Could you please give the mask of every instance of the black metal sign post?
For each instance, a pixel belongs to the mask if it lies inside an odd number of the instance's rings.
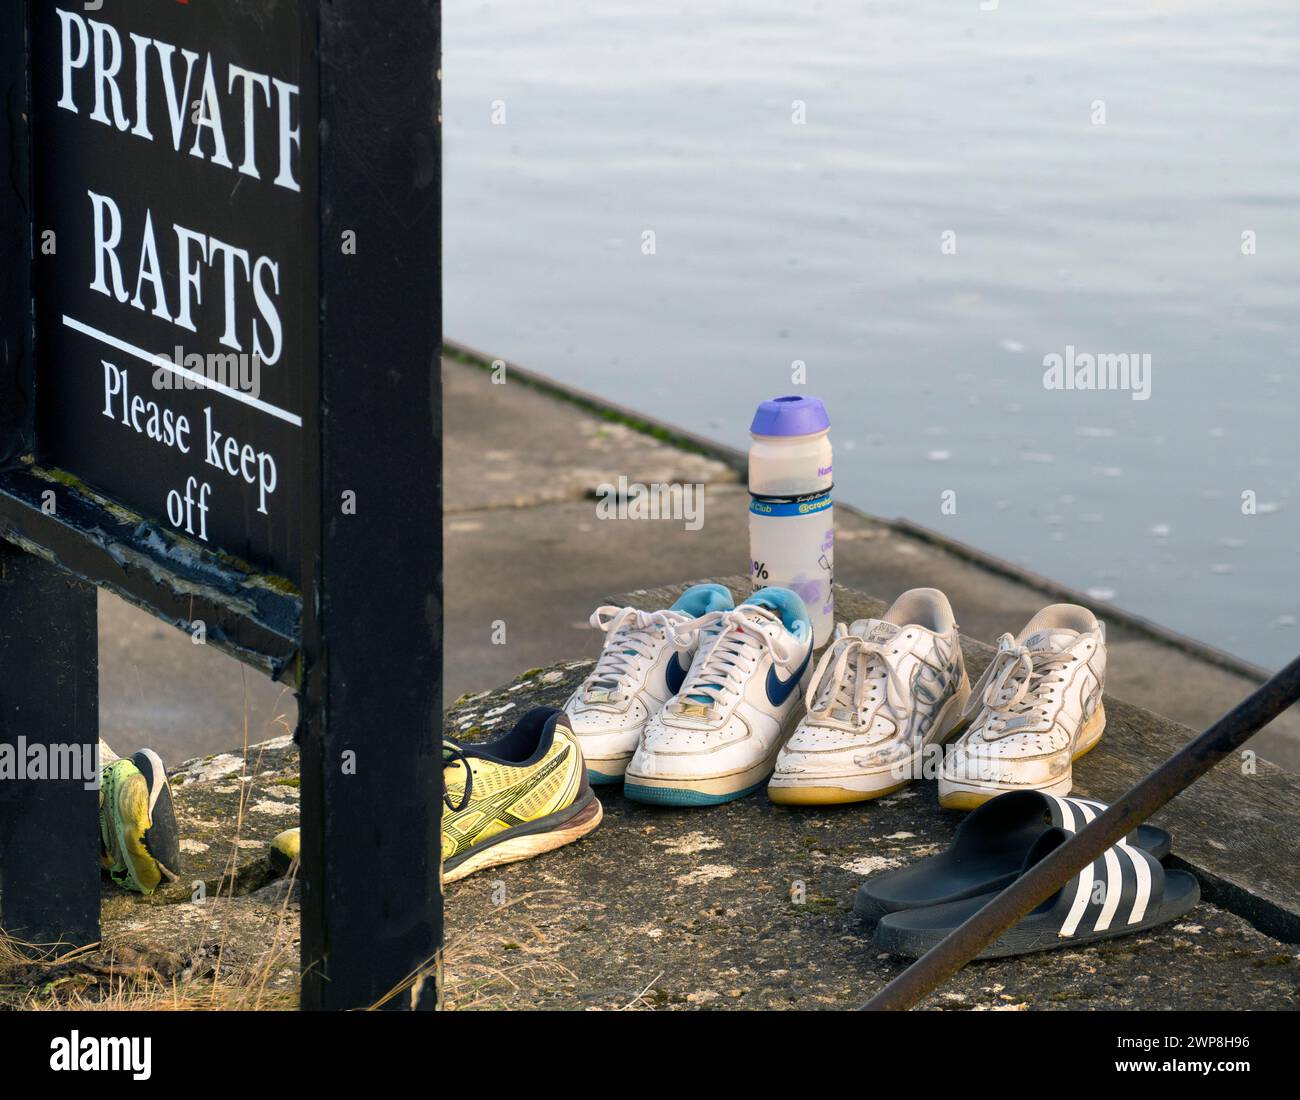
[[[0,537],[12,546],[0,556],[0,746],[21,736],[39,747],[95,743],[94,584],[106,588],[299,689],[302,757],[304,1006],[432,1007],[442,915],[439,889],[441,565],[439,6],[435,0],[164,0],[97,8],[51,0],[6,5],[0,24],[9,184],[0,197],[0,321]],[[0,770],[0,922],[79,944],[95,937],[94,839],[95,793],[70,784],[6,783]]]
[[[93,788],[97,735],[97,662],[95,589],[25,549],[0,541],[0,930],[39,953],[99,939],[99,887],[96,792]],[[31,361],[30,196],[25,138],[27,98],[23,92],[26,21],[22,5],[11,5],[0,12],[0,63],[5,79],[5,107],[0,119],[0,147],[11,151],[7,183],[0,191],[0,399],[0,466],[8,466],[31,449]],[[60,845],[67,858],[54,858],[53,842]]]
[[[322,491],[306,504],[306,555],[304,651],[306,671],[301,720],[304,899],[303,913],[304,1005],[345,1008],[385,1000],[386,1007],[433,1008],[437,1001],[435,946],[441,943],[440,867],[442,622],[440,298],[429,290],[440,286],[439,9],[435,0],[334,0],[321,6],[320,395],[309,405],[319,412],[319,469],[308,476]]]
[[[0,544],[0,737],[0,750],[6,757],[0,771],[0,930],[39,954],[55,954],[61,945],[78,945],[98,941],[99,890],[96,775],[97,758],[97,622],[95,589],[25,550]]]

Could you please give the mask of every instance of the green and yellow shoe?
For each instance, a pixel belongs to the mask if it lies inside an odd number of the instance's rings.
[[[489,867],[524,860],[573,842],[593,831],[602,821],[603,809],[588,783],[587,769],[579,743],[563,710],[540,706],[523,715],[511,731],[494,741],[464,745],[444,740],[444,796],[448,810],[442,818],[443,881],[452,882]]]
[[[102,768],[99,795],[99,816],[102,866],[119,886],[150,895],[162,881],[175,881],[180,871],[179,837],[169,785],[161,759],[151,749],[141,749],[130,757],[112,761]]]
[[[526,713],[510,732],[492,742],[464,745],[445,739],[443,747],[445,800],[447,808],[442,820],[443,882],[451,882],[488,867],[524,860],[573,842],[593,831],[602,821],[603,809],[589,785],[581,749],[562,709],[542,707]],[[299,855],[299,831],[296,827],[279,834],[270,844],[269,859],[283,873]]]
[[[300,859],[300,829],[296,827],[280,832],[270,843],[268,855],[272,866],[282,875],[287,874]]]

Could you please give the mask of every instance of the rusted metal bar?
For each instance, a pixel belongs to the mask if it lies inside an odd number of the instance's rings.
[[[914,1006],[1029,912],[1062,887],[1072,877],[1171,800],[1300,698],[1300,656],[1271,678],[1129,790],[1096,819],[1029,870],[863,1005],[864,1010],[905,1010]]]

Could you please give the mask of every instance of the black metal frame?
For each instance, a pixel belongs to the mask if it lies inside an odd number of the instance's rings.
[[[442,924],[440,884],[442,587],[441,472],[440,3],[436,0],[302,0],[303,48],[319,55],[319,89],[302,89],[304,126],[319,113],[321,144],[319,171],[318,256],[320,316],[317,371],[304,379],[303,587],[207,549],[105,498],[68,473],[36,466],[36,373],[33,348],[29,5],[23,0],[0,6],[0,80],[5,96],[0,143],[9,153],[9,183],[0,193],[0,631],[0,742],[34,732],[51,741],[97,742],[97,664],[94,587],[103,587],[180,628],[202,619],[207,641],[267,675],[295,683],[300,702],[304,1008],[434,1007]],[[98,938],[99,873],[94,859],[96,794],[75,783],[29,784],[0,789],[0,925],[38,942],[88,943]],[[347,256],[330,244],[344,228],[358,233],[359,249]],[[338,500],[345,489],[356,494],[356,515],[342,516]],[[339,766],[344,753],[356,754],[352,773]],[[59,505],[52,515],[43,505],[52,489]]]
[[[440,29],[438,0],[334,0],[320,6],[320,391],[305,402],[304,435],[321,443],[304,465],[305,480],[322,490],[304,497],[304,675],[301,699],[304,1006],[345,1007],[378,1002],[401,984],[407,987],[385,1007],[433,1008],[437,1001],[435,952],[443,937],[440,881],[442,592],[441,495],[441,308],[432,314],[419,286],[440,286]],[[345,255],[337,242],[349,228],[358,234],[356,253]],[[341,497],[353,492],[356,514],[342,515]],[[345,773],[339,762],[355,752],[355,773]]]
[[[108,590],[183,630],[202,620],[209,643],[275,679],[287,678],[301,645],[301,595],[289,582],[212,551],[110,502],[62,472],[23,463],[0,474],[0,538],[42,556],[81,579]],[[57,494],[57,510],[50,514],[42,506],[45,492]]]
[[[30,94],[27,35],[28,16],[26,0],[0,7],[0,76],[4,81],[4,110],[0,117],[0,148],[8,151],[8,178],[0,191],[0,258],[0,317],[4,319],[0,337],[0,469],[6,468],[33,449],[34,421],[32,361],[31,254],[32,249],[30,155],[27,125]]]

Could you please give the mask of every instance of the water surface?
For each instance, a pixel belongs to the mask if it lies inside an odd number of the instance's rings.
[[[878,515],[907,517],[1258,662],[1276,667],[1300,650],[1300,427],[1300,6],[1292,0],[1139,3],[1000,2],[819,3],[451,1],[444,5],[446,334],[740,447],[757,400],[789,390],[795,362],[832,412],[837,496]],[[1067,350],[1151,356],[1149,400],[1127,391],[1046,390],[1043,358]]]

